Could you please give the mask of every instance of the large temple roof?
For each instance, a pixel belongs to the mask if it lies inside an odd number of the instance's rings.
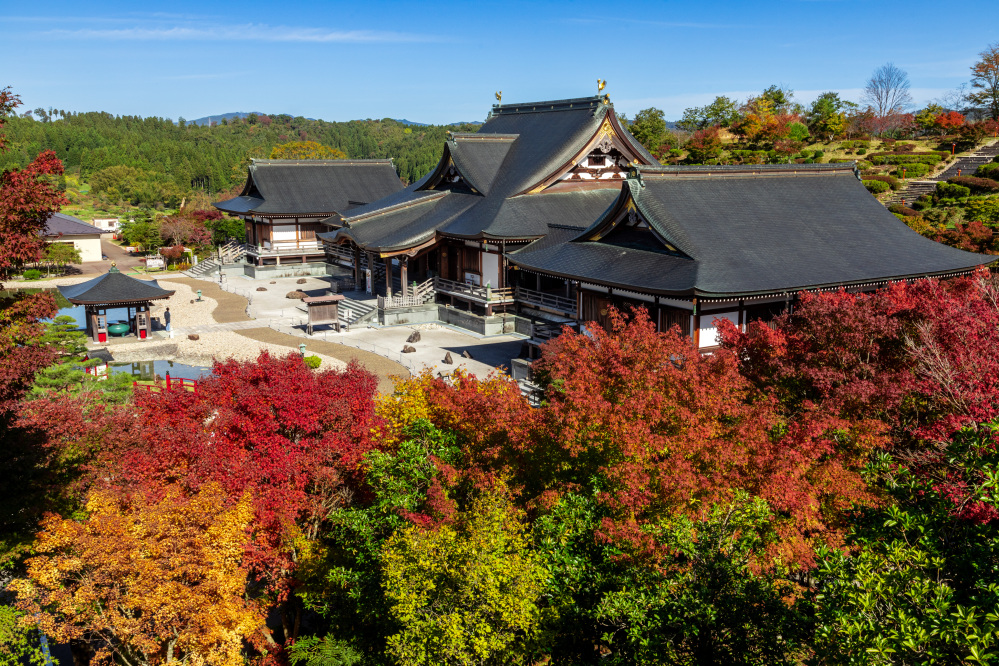
[[[390,160],[253,160],[250,166],[247,181],[239,197],[213,204],[218,210],[239,215],[326,215],[345,212],[353,208],[376,201],[401,190],[403,186]]]
[[[628,180],[616,203],[585,232],[561,231],[510,255],[510,262],[522,268],[645,293],[710,297],[735,297],[962,272],[996,260],[992,257],[957,250],[923,237],[907,227],[867,192],[849,165],[790,165],[786,166],[638,168]]]
[[[624,178],[589,183],[582,189],[545,191],[553,177],[571,167],[598,137],[606,137],[632,158],[656,165],[655,159],[615,120],[613,107],[598,97],[514,105],[495,105],[487,122],[475,133],[451,134],[446,142],[440,163],[432,172],[403,191],[325,221],[338,229],[317,236],[328,241],[350,240],[367,249],[387,253],[401,251],[428,242],[438,234],[469,239],[531,239],[546,235],[550,222],[594,220],[615,200]]]
[[[105,305],[137,303],[167,298],[173,295],[175,291],[162,289],[156,281],[148,281],[138,280],[121,273],[113,266],[109,272],[85,282],[73,285],[57,287],[62,295],[74,305]]]

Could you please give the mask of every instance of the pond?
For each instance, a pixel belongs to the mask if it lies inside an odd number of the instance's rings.
[[[78,330],[85,330],[85,305],[72,305],[57,289],[49,288],[25,288],[16,290],[0,290],[0,299],[12,296],[17,293],[35,293],[43,291],[52,293],[59,308],[57,316],[71,316],[76,322]],[[128,321],[128,308],[109,308],[107,312],[108,322],[113,323],[120,321]]]
[[[167,360],[149,360],[128,363],[124,362],[114,362],[110,364],[110,372],[129,374],[136,380],[151,381],[158,375],[163,379],[168,372],[172,378],[197,379],[211,375],[211,367],[194,366]]]

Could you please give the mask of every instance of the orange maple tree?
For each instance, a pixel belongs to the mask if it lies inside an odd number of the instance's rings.
[[[19,608],[48,635],[57,640],[87,643],[97,663],[148,666],[178,661],[217,666],[239,666],[244,663],[243,642],[260,643],[264,622],[261,609],[244,597],[248,573],[241,563],[254,510],[249,493],[228,507],[224,491],[216,484],[207,484],[195,495],[185,497],[177,487],[169,487],[162,498],[97,491],[91,493],[86,504],[87,518],[82,521],[51,516],[44,520],[36,545],[37,556],[27,561],[27,578],[14,582]]]

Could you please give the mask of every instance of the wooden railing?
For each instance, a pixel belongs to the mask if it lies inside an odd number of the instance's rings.
[[[284,253],[292,253],[304,251],[309,252],[315,252],[323,249],[322,244],[318,241],[275,241],[267,243],[268,246],[247,244],[246,251],[257,256],[261,256],[278,255]]]
[[[324,243],[325,252],[336,261],[352,267],[354,260],[354,254],[352,249],[348,246],[332,243]],[[362,266],[364,260],[362,258]]]
[[[423,305],[434,298],[435,290],[435,284],[434,279],[430,279],[416,286],[411,295],[404,296],[400,295],[394,295],[390,297],[378,296],[377,301],[380,310],[410,307],[415,307]]]
[[[575,317],[577,313],[577,304],[575,300],[556,295],[546,293],[528,289],[521,287],[517,287],[516,292],[516,300],[521,303],[538,307],[546,308],[555,310],[566,315]]]
[[[439,292],[461,296],[484,302],[512,302],[514,297],[514,290],[510,288],[494,289],[436,277],[434,277],[434,289]]]

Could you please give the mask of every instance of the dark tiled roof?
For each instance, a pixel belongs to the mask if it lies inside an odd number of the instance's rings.
[[[54,236],[63,235],[67,236],[78,235],[102,234],[104,230],[86,223],[80,219],[58,212],[50,215],[46,222],[44,232],[44,236]]]
[[[426,177],[403,192],[354,210],[339,220],[329,220],[332,225],[344,224],[350,228],[339,235],[373,250],[388,251],[406,248],[406,243],[422,243],[437,233],[471,239],[484,238],[534,238],[546,234],[550,221],[586,225],[602,213],[618,195],[621,181],[608,181],[603,189],[521,194],[556,172],[584,149],[600,128],[612,107],[596,97],[516,105],[494,106],[491,116],[478,132],[453,134],[448,140],[440,165]],[[397,209],[398,204],[416,201],[423,187],[436,186],[430,177],[443,170],[450,159],[474,191],[452,190],[447,197],[406,213]],[[626,131],[623,139],[648,161],[657,163]]]
[[[57,287],[62,295],[73,304],[111,304],[159,300],[173,295],[174,291],[161,289],[156,281],[143,281],[127,276],[112,268],[109,272],[85,282],[74,285]]]
[[[733,167],[640,169],[641,180],[632,177],[612,211],[619,211],[631,197],[645,220],[665,240],[687,256],[662,254],[662,245],[649,233],[649,248],[615,244],[607,227],[618,215],[611,212],[573,240],[557,244],[535,243],[511,255],[511,262],[524,268],[635,290],[665,294],[712,297],[760,294],[962,271],[994,261],[992,257],[965,252],[931,241],[912,231],[872,197],[849,168],[817,165],[758,168]]]
[[[248,178],[240,197],[213,204],[218,209],[235,214],[283,215],[328,215],[345,212],[353,208],[381,199],[402,189],[402,184],[389,160],[254,160],[249,169]]]

